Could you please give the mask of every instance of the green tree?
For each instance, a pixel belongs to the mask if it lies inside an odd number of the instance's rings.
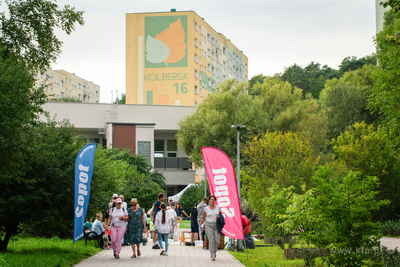
[[[216,93],[207,97],[203,103],[198,106],[197,110],[179,121],[177,137],[179,147],[189,156],[191,161],[200,166],[202,160],[201,147],[208,146],[219,148],[231,158],[232,162],[236,162],[237,131],[230,126],[237,124],[243,124],[247,127],[242,129],[240,134],[243,145],[255,135],[263,131],[264,123],[264,117],[261,110],[261,100],[248,95],[246,92],[246,84],[238,84],[233,80],[229,80],[221,84]]]
[[[307,187],[311,187],[311,177],[319,161],[311,147],[309,141],[301,135],[297,133],[267,132],[265,135],[255,138],[250,146],[243,153],[248,165],[243,168],[243,183],[246,193],[246,197],[253,208],[260,213],[264,210],[263,204],[261,200],[269,196],[269,188],[275,184],[282,188],[293,186],[295,192],[300,192],[303,184]]]
[[[400,71],[400,67],[398,63],[398,59],[400,56],[400,34],[398,30],[400,27],[400,18],[399,1],[385,1],[385,6],[389,6],[392,8],[385,13],[384,20],[383,30],[377,33],[375,41],[377,52],[378,65],[373,74],[375,85],[369,99],[369,107],[372,111],[379,112],[385,115],[385,124],[389,129],[394,140],[394,144],[398,149],[400,146],[400,111],[398,103],[400,102],[400,92],[398,89],[400,85],[398,74]]]
[[[350,56],[343,59],[339,67],[339,71],[338,72],[340,76],[344,75],[346,72],[350,71],[354,71],[360,69],[365,65],[377,65],[377,59],[375,54],[371,54],[373,55],[363,57],[359,59],[355,56],[350,57]]]
[[[285,232],[280,225],[286,220],[282,217],[285,213],[290,204],[292,203],[291,196],[293,194],[294,188],[293,186],[285,188],[280,188],[277,184],[273,184],[267,189],[268,193],[268,196],[261,199],[262,204],[256,207],[255,209],[258,213],[263,215],[261,219],[262,224],[265,226],[269,236],[275,237],[273,236],[279,237],[284,236]]]
[[[126,104],[126,94],[124,93],[121,94],[121,98],[120,100],[117,95],[115,102],[115,103],[120,104]]]
[[[28,131],[25,131],[26,137],[30,140],[31,156],[26,159],[18,179],[3,176],[0,185],[3,189],[0,198],[0,211],[2,215],[0,219],[0,227],[6,233],[0,244],[1,251],[6,250],[10,237],[16,233],[18,225],[23,222],[23,231],[41,236],[51,236],[56,234],[62,237],[69,237],[72,230],[73,212],[74,180],[73,175],[76,156],[83,144],[80,140],[74,138],[73,127],[68,121],[59,122],[50,119],[45,123],[38,123]]]
[[[303,94],[304,98],[307,94],[311,94],[313,98],[318,98],[320,92],[323,88],[325,81],[334,77],[336,77],[337,71],[325,65],[321,67],[321,63],[316,63],[312,61],[304,69],[300,66],[296,64],[286,68],[285,69],[281,76],[282,80],[288,82],[292,85],[303,90]]]
[[[364,65],[362,68],[355,71],[350,71],[346,73],[339,79],[333,79],[326,82],[325,86],[320,95],[320,102],[322,107],[326,110],[328,121],[328,135],[329,140],[336,138],[347,129],[356,122],[360,122],[364,121],[370,124],[374,124],[378,127],[382,122],[383,118],[376,112],[372,113],[367,107],[367,101],[374,85],[372,77],[372,73],[375,68],[371,65]]]
[[[60,10],[55,1],[37,0],[20,1],[4,0],[9,12],[4,11],[0,13],[0,75],[0,86],[1,90],[0,105],[0,143],[2,152],[6,152],[2,159],[0,167],[0,186],[14,188],[13,194],[14,198],[23,198],[37,180],[25,175],[31,168],[29,158],[35,156],[35,142],[30,135],[35,131],[35,121],[42,111],[41,106],[44,100],[43,90],[33,91],[34,75],[39,70],[44,70],[60,54],[62,42],[56,37],[54,32],[58,28],[70,35],[76,23],[83,24],[82,12],[78,12],[68,6]],[[29,216],[24,217],[27,207],[22,205],[11,203],[9,198],[5,198],[6,194],[2,194],[1,204],[14,212],[15,219],[0,222],[0,227],[5,233],[0,242],[0,250],[6,250],[9,239],[16,231],[17,226],[21,219],[29,218]],[[14,186],[21,186],[18,191]]]
[[[378,211],[380,207],[388,204],[389,201],[375,201],[378,194],[379,180],[376,176],[368,176],[362,177],[360,172],[350,172],[341,179],[335,179],[332,170],[325,166],[319,169],[313,177],[316,183],[314,195],[315,200],[310,199],[309,203],[314,217],[319,221],[319,226],[325,230],[316,232],[315,245],[321,247],[325,247],[329,249],[330,255],[328,259],[329,264],[336,266],[365,266],[366,260],[370,259],[374,248],[379,245],[379,241],[376,237],[379,233],[381,224],[372,222],[372,212]]]
[[[54,62],[61,52],[62,42],[57,37],[55,33],[56,29],[60,29],[69,35],[75,28],[75,23],[82,25],[84,24],[83,15],[83,11],[76,11],[67,4],[61,9],[54,0],[28,0],[24,1],[12,0],[3,1],[8,8],[8,12],[4,11],[0,13],[0,47],[6,52],[7,56],[12,55],[18,56],[20,60],[24,62],[28,68],[39,69],[43,70],[50,65],[51,62]]]
[[[197,183],[193,186],[192,186],[185,190],[185,191],[182,195],[179,201],[181,203],[182,207],[189,216],[191,212],[191,210],[195,204],[197,204],[201,201],[202,197],[199,201],[199,192],[201,192],[200,184]],[[204,187],[203,189],[203,195],[204,193]]]
[[[372,125],[368,125],[363,122],[361,123],[356,123],[348,130],[332,141],[333,150],[339,162],[346,164],[351,170],[360,172],[362,177],[371,176],[375,176],[380,179],[379,194],[376,201],[387,199],[391,201],[390,205],[382,208],[378,213],[374,213],[374,219],[384,221],[391,218],[395,218],[400,213],[400,205],[398,202],[400,195],[400,159],[399,154],[394,151],[391,142],[391,140],[386,130],[381,128],[376,131]]]

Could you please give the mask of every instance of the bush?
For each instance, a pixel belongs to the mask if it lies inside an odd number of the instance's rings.
[[[382,226],[382,234],[385,236],[392,236],[396,237],[400,236],[400,220],[387,220]]]

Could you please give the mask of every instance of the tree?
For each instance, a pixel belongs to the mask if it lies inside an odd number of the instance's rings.
[[[8,13],[4,12],[0,12],[0,47],[5,51],[7,56],[11,55],[18,56],[20,60],[24,62],[28,68],[39,69],[43,70],[50,65],[51,62],[54,62],[61,52],[62,43],[55,34],[57,27],[69,35],[75,28],[75,23],[83,25],[84,21],[82,15],[83,11],[76,11],[68,5],[61,10],[55,0],[28,0],[24,1],[12,0],[6,0],[4,1],[8,8]]]
[[[399,213],[400,209],[400,205],[398,201],[400,194],[400,155],[393,149],[390,137],[386,129],[382,128],[375,130],[373,126],[363,123],[356,123],[348,130],[332,141],[333,150],[339,162],[346,164],[351,170],[360,172],[362,177],[371,176],[376,176],[380,179],[379,193],[376,200],[378,201],[387,199],[391,201],[390,205],[382,208],[378,213],[374,213],[374,219],[382,221],[396,217]]]
[[[237,133],[231,126],[237,124],[243,124],[247,127],[242,129],[240,134],[242,144],[247,142],[256,134],[262,132],[265,124],[261,108],[261,100],[248,95],[246,92],[246,84],[241,83],[239,84],[232,80],[228,80],[221,84],[216,93],[206,98],[203,103],[198,106],[197,110],[179,121],[177,137],[179,147],[189,156],[191,161],[200,167],[202,159],[201,147],[208,146],[212,146],[223,150],[235,163],[236,155]]]
[[[12,176],[2,176],[0,183],[2,190],[0,198],[0,211],[2,215],[0,219],[1,230],[5,234],[0,243],[0,247],[2,251],[6,250],[9,238],[17,232],[17,228],[21,222],[25,232],[30,232],[40,236],[53,236],[56,232],[57,236],[65,237],[70,236],[73,222],[74,181],[73,177],[75,158],[83,144],[80,140],[74,138],[73,127],[68,121],[58,122],[49,118],[48,122],[38,123],[25,132],[25,136],[30,142],[31,153],[29,158],[25,159],[21,172],[16,179]]]
[[[117,104],[126,104],[126,95],[127,94],[123,93],[122,93],[121,98],[120,100],[117,95],[115,102]]]
[[[328,259],[329,264],[336,266],[364,266],[366,260],[371,258],[372,252],[379,244],[379,240],[375,237],[379,234],[380,227],[379,223],[372,222],[372,212],[378,211],[380,207],[388,204],[389,201],[384,200],[376,201],[376,198],[379,193],[377,189],[379,185],[379,178],[372,176],[368,176],[362,177],[360,172],[350,172],[340,180],[332,178],[333,173],[328,167],[324,166],[319,168],[313,177],[316,183],[314,195],[314,200],[310,199],[309,203],[314,216],[319,223],[318,227],[326,229],[316,232],[315,245],[321,247],[325,247],[331,250]]]
[[[77,12],[68,6],[60,10],[55,1],[37,0],[18,1],[14,0],[6,0],[8,12],[0,12],[0,69],[0,87],[1,91],[0,102],[0,150],[4,152],[0,168],[0,186],[15,189],[12,193],[16,199],[16,203],[23,203],[23,198],[37,184],[35,179],[26,175],[32,166],[30,159],[36,154],[34,136],[36,120],[42,111],[41,105],[44,101],[43,89],[33,90],[34,80],[34,75],[39,70],[44,70],[60,54],[62,42],[55,36],[54,29],[59,28],[69,35],[74,28],[75,23],[83,24],[82,12]],[[2,220],[0,227],[5,234],[0,243],[0,250],[6,250],[9,239],[15,233],[20,221],[30,218],[22,215],[29,212],[20,207],[28,208],[23,205],[13,207],[5,192],[1,200],[1,204],[14,212],[12,219],[6,221]],[[33,206],[31,210],[38,210]]]
[[[243,153],[248,165],[243,168],[243,186],[246,192],[246,197],[253,208],[259,213],[263,213],[264,209],[262,199],[269,196],[269,188],[275,184],[282,188],[293,186],[293,192],[301,192],[304,183],[306,188],[311,186],[311,177],[319,161],[311,147],[308,140],[299,134],[290,132],[285,133],[279,132],[267,132],[265,135],[255,138],[249,147]]]
[[[340,66],[339,65],[339,70],[338,72],[340,76],[344,75],[346,72],[353,71],[360,69],[365,65],[377,65],[377,59],[375,54],[371,54],[373,55],[363,57],[359,59],[355,56],[350,57],[350,56],[343,59]]]
[[[199,201],[199,192],[201,192],[200,189],[200,184],[194,184],[196,185],[190,187],[184,191],[179,201],[181,203],[182,207],[189,216],[191,211],[191,210],[194,206],[194,205],[199,203],[200,202],[202,198]],[[204,194],[204,189],[203,192]]]
[[[376,112],[372,113],[367,107],[367,100],[374,86],[374,82],[372,78],[372,73],[375,67],[371,65],[364,65],[362,68],[355,71],[350,71],[346,73],[339,79],[333,79],[326,82],[325,87],[321,92],[320,99],[321,106],[326,109],[328,120],[328,136],[329,140],[336,138],[347,129],[356,122],[360,122],[364,121],[368,124],[375,124],[376,127],[382,124],[383,116],[381,116]]]
[[[288,82],[292,85],[303,90],[303,94],[304,98],[307,94],[311,94],[313,98],[318,98],[320,92],[323,88],[325,81],[332,78],[337,76],[337,71],[325,65],[321,67],[321,63],[316,63],[312,61],[304,69],[300,66],[296,64],[286,68],[285,69],[281,76],[282,80]]]
[[[381,113],[385,115],[385,125],[390,129],[391,135],[394,140],[394,145],[398,150],[400,147],[400,111],[399,107],[400,99],[400,92],[398,89],[400,85],[398,74],[400,71],[400,67],[398,63],[398,59],[400,55],[400,36],[398,30],[400,26],[400,16],[399,1],[396,1],[385,1],[384,6],[388,6],[392,7],[385,13],[384,20],[383,30],[376,35],[375,44],[376,44],[378,65],[373,74],[374,80],[376,84],[369,98],[369,107],[372,111]]]

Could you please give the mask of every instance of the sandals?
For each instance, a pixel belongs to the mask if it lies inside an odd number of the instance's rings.
[[[134,253],[131,257],[132,258],[136,258],[137,257]]]
[[[141,252],[139,251],[137,251],[137,255],[138,257],[141,256]]]

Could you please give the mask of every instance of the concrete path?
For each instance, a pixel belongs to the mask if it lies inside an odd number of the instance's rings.
[[[394,238],[384,237],[380,239],[381,241],[381,246],[385,246],[386,247],[389,249],[394,250],[397,246],[397,248],[400,252],[400,239],[398,238]]]
[[[218,250],[216,260],[212,262],[209,250],[203,250],[202,248],[180,245],[180,242],[169,242],[168,256],[160,256],[161,250],[152,249],[152,244],[151,239],[146,246],[140,245],[141,256],[136,258],[131,258],[133,253],[131,247],[122,247],[119,260],[113,257],[113,250],[111,249],[104,250],[96,255],[82,261],[74,266],[81,267],[93,266],[100,267],[111,267],[138,266],[145,267],[155,266],[160,267],[165,266],[169,267],[178,266],[186,267],[191,266],[219,266],[242,267],[244,266],[229,253],[225,250]]]

